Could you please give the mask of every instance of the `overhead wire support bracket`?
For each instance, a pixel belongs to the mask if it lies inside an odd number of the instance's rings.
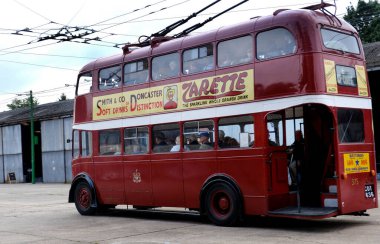
[[[186,23],[191,19],[196,17],[197,15],[221,1],[222,0],[217,0],[215,1],[196,12],[193,13],[186,18],[178,21],[153,34],[152,33],[149,37],[144,35],[139,37],[139,39],[138,44],[130,44],[130,46],[133,46],[142,47],[151,45],[151,42],[153,38],[162,38],[166,36],[169,33],[180,26]],[[145,41],[140,39],[145,38]],[[166,40],[165,38],[161,40]],[[128,45],[129,44],[125,45],[128,46]]]
[[[196,24],[186,29],[179,33],[174,35],[173,38],[177,38],[182,37],[194,31],[195,30],[200,28],[209,22],[213,20],[223,14],[235,8],[248,1],[250,0],[244,0],[233,6],[221,12],[214,16],[207,19],[203,22]]]
[[[151,37],[160,37],[165,36],[170,32],[180,26],[186,23],[191,19],[195,17],[199,14],[217,3],[221,1],[222,0],[219,0],[215,1],[198,11],[193,13],[190,15],[185,19],[180,20],[168,26],[162,30],[151,35]]]

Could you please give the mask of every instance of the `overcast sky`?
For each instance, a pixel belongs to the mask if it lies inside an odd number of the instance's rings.
[[[63,1],[33,0],[1,0],[0,14],[0,111],[8,110],[6,105],[16,97],[21,99],[27,97],[17,95],[27,93],[32,89],[40,103],[55,102],[63,92],[70,98],[74,97],[74,86],[78,72],[85,64],[98,58],[121,53],[121,49],[112,46],[128,42],[136,42],[140,35],[149,35],[158,31],[170,24],[195,12],[214,1],[210,0],[142,0],[137,1],[115,0],[67,0]],[[272,14],[274,10],[282,8],[295,9],[321,2],[317,0],[290,0],[280,1],[272,0],[260,1],[250,0],[227,14],[223,15],[195,32],[202,32],[222,26],[247,20],[252,17]],[[74,35],[85,33],[84,28],[97,31],[88,38],[99,38],[100,41],[89,41],[90,44],[70,42],[58,42],[46,38],[57,34],[65,26],[61,33],[70,31]],[[186,25],[175,30],[171,34],[175,34],[188,27],[204,20],[242,0],[222,0]],[[337,0],[337,15],[342,18],[351,2],[356,8],[357,0]],[[79,27],[80,31],[75,31],[74,27]],[[334,11],[333,7],[328,10]]]

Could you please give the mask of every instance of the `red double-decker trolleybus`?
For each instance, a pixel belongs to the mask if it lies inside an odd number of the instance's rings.
[[[346,214],[365,215],[367,210],[378,206],[371,101],[363,49],[357,31],[343,20],[318,9],[324,4],[298,10],[280,10],[269,16],[254,18],[246,22],[195,35],[188,35],[178,38],[155,38],[148,46],[135,49],[126,46],[122,54],[94,61],[82,68],[78,78],[74,117],[72,174],[73,178],[68,201],[74,202],[78,211],[84,215],[94,214],[97,210],[122,205],[131,205],[138,209],[165,207],[180,207],[198,211],[217,225],[232,225],[247,215],[272,216],[294,218],[324,218]]]

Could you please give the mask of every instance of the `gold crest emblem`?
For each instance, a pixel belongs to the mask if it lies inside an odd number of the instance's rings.
[[[136,169],[133,173],[133,182],[136,183],[140,183],[141,181],[141,176],[140,172]]]

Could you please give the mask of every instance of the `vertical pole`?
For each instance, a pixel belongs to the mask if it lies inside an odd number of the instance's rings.
[[[35,147],[34,128],[34,122],[33,99],[33,95],[31,90],[30,93],[30,121],[31,139],[31,157],[32,175],[32,184],[35,184]]]

